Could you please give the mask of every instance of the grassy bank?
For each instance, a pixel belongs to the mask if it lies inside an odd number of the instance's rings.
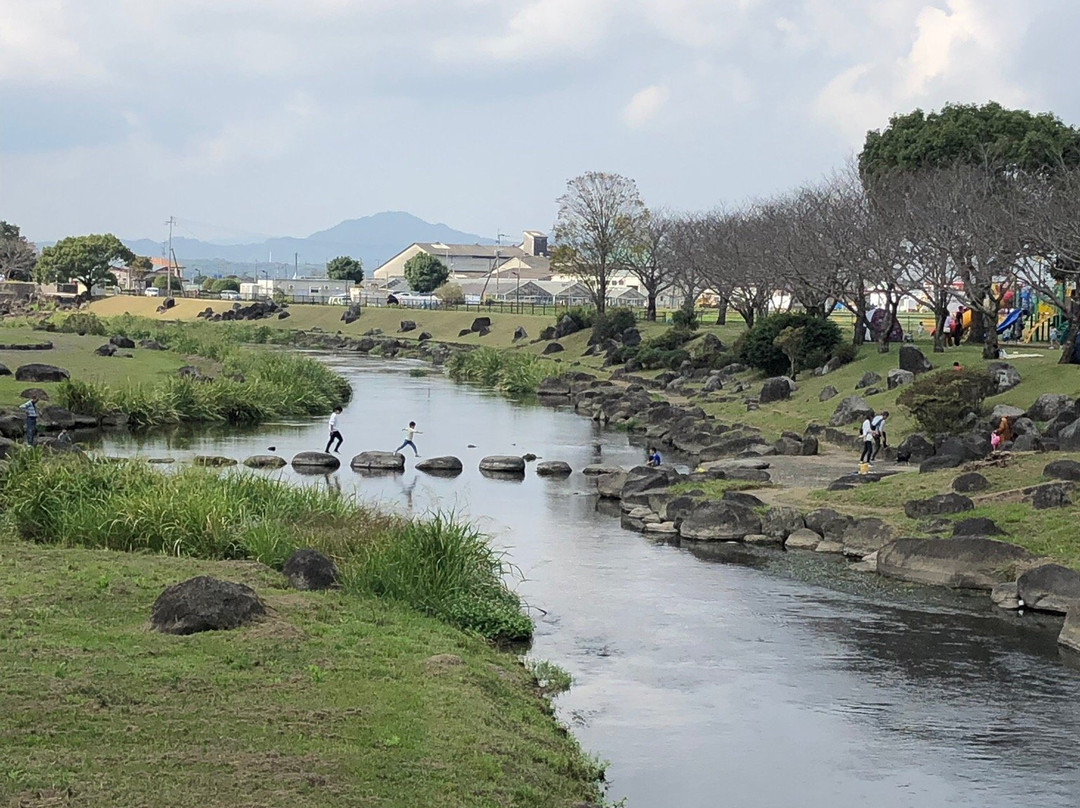
[[[519,396],[534,394],[542,381],[546,378],[557,375],[563,371],[559,365],[530,353],[484,347],[469,351],[453,353],[447,363],[447,370],[452,379],[498,389],[506,394]]]
[[[1076,535],[1076,525],[1080,519],[1080,503],[1060,508],[1037,510],[1030,503],[1022,501],[1020,489],[1049,481],[1041,471],[1051,460],[1066,459],[1080,460],[1080,453],[1054,453],[1045,454],[1022,454],[1011,456],[1004,462],[968,464],[989,480],[987,490],[967,495],[973,500],[975,510],[941,517],[949,521],[975,517],[990,517],[1004,532],[1003,540],[1025,547],[1037,555],[1049,557],[1080,570],[1080,543]],[[845,491],[818,490],[794,496],[790,491],[774,491],[773,500],[807,510],[818,507],[829,507],[856,517],[875,516],[895,526],[900,536],[927,536],[924,525],[905,516],[903,506],[907,501],[952,492],[951,483],[965,468],[923,473],[901,473]]]
[[[96,462],[79,458],[49,459],[37,451],[17,451],[0,472],[0,507],[10,531],[21,539],[61,545],[151,552],[211,559],[250,559],[278,568],[295,548],[314,547],[336,559],[347,591],[391,598],[457,626],[497,640],[519,641],[531,637],[532,622],[522,613],[520,600],[504,586],[505,561],[472,526],[440,517],[417,521],[386,515],[341,496],[314,488],[300,488],[245,472],[219,474],[199,468],[186,468],[167,476],[138,461]]]
[[[550,709],[516,659],[396,602],[351,592],[303,593],[283,590],[281,576],[258,564],[41,545],[0,539],[0,664],[4,672],[0,698],[0,806],[131,808],[146,806],[249,806],[296,808],[452,806],[561,808],[597,799],[596,770],[550,715]],[[166,585],[197,575],[210,575],[254,586],[270,608],[267,620],[246,629],[176,637],[146,630],[151,603]]]

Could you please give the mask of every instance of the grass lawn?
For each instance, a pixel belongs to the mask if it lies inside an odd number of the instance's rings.
[[[209,562],[145,554],[49,547],[0,538],[0,715],[0,804],[18,806],[259,806],[263,808],[309,806],[566,806],[597,799],[594,768],[550,715],[550,707],[516,659],[441,623],[384,601],[337,593],[301,593],[282,589],[283,579],[268,568],[248,562]],[[166,585],[202,573],[253,585],[270,608],[269,619],[241,630],[176,637],[150,632],[147,622],[152,603]]]
[[[1041,473],[1046,464],[1057,459],[1080,459],[1080,453],[1054,453],[1050,454],[1019,454],[1011,456],[1005,465],[975,464],[990,484],[988,490],[969,495],[975,504],[975,510],[945,517],[952,520],[981,516],[992,518],[1006,534],[1003,539],[1080,570],[1080,539],[1075,528],[1080,519],[1080,504],[1067,507],[1038,510],[1009,493],[1047,480]],[[804,508],[829,507],[856,516],[877,516],[896,526],[903,535],[922,535],[917,522],[906,517],[902,511],[905,502],[951,492],[951,483],[964,469],[950,469],[927,473],[902,473],[846,491],[833,492],[821,490],[811,492],[803,502],[791,502]]]
[[[130,350],[132,358],[98,356],[93,352],[96,348],[108,341],[107,337],[36,331],[25,325],[0,328],[0,342],[7,344],[19,344],[53,342],[53,350],[37,351],[0,351],[0,362],[14,373],[18,366],[31,363],[46,363],[69,370],[72,379],[122,385],[127,383],[150,382],[157,378],[174,374],[178,368],[193,361],[174,353],[137,348]],[[0,377],[0,405],[22,404],[21,392],[29,387],[39,387],[52,394],[58,383],[36,383],[15,381],[14,375]]]

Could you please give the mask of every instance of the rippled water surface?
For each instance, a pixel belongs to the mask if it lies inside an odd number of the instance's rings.
[[[907,588],[847,572],[842,563],[804,553],[752,552],[726,545],[694,554],[620,529],[615,511],[597,504],[581,474],[559,481],[528,476],[521,482],[486,479],[476,469],[482,455],[532,453],[580,467],[599,460],[626,465],[641,462],[644,450],[574,414],[509,402],[433,375],[409,376],[412,365],[342,357],[330,361],[352,380],[355,396],[341,418],[344,468],[329,477],[302,478],[306,484],[333,485],[408,512],[450,507],[479,521],[509,553],[525,579],[516,585],[533,609],[539,627],[532,653],[570,670],[576,685],[557,702],[562,716],[588,751],[610,762],[611,799],[627,798],[628,806],[854,808],[858,806],[1075,806],[1080,804],[1080,673],[1059,663],[1055,640],[1058,623],[996,614],[986,598]],[[210,452],[242,459],[274,445],[281,456],[323,447],[326,428],[322,421],[186,436],[110,439],[101,449],[106,453],[178,458]],[[361,476],[348,469],[348,458],[364,449],[394,450],[409,419],[418,422],[417,443],[423,456],[458,455],[467,467],[457,479],[434,478],[409,468],[401,475]]]

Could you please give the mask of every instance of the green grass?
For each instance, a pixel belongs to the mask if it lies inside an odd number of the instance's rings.
[[[520,599],[503,584],[509,565],[472,526],[439,514],[419,521],[390,516],[336,494],[311,487],[297,487],[241,470],[220,474],[193,466],[166,475],[140,461],[96,462],[77,457],[50,458],[35,450],[16,451],[0,472],[0,507],[9,530],[20,538],[36,542],[213,559],[252,559],[277,568],[298,547],[315,547],[335,559],[347,589],[398,600],[425,613],[498,641],[523,641],[532,636],[532,623],[522,611]]]
[[[482,347],[471,351],[464,351],[453,354],[447,362],[448,373],[452,379],[498,389],[510,395],[525,395],[534,394],[542,381],[561,372],[561,368],[553,362],[540,358],[531,353]]]
[[[726,491],[758,490],[773,487],[770,483],[731,479],[719,479],[697,482],[689,482],[677,483],[669,488],[672,493],[679,494],[691,491],[702,491],[706,498],[721,499]]]
[[[1080,570],[1080,541],[1075,528],[1080,519],[1080,502],[1064,508],[1036,510],[1029,503],[1010,501],[1019,498],[1009,493],[1046,481],[1042,474],[1043,467],[1053,459],[1080,459],[1079,453],[1014,454],[1007,465],[999,466],[977,464],[978,470],[989,482],[988,490],[969,495],[976,505],[975,510],[945,517],[952,521],[979,516],[992,518],[1006,534],[1005,540],[1024,547],[1037,555],[1049,557]],[[878,516],[896,527],[902,535],[922,535],[918,522],[908,519],[902,511],[905,502],[951,492],[951,483],[964,470],[950,469],[923,474],[903,473],[845,491],[815,491],[810,494],[808,507],[831,507],[854,516]],[[1080,499],[1080,491],[1072,499]]]
[[[600,800],[596,779],[601,772],[551,716],[551,707],[516,658],[392,601],[346,592],[302,593],[284,590],[282,577],[261,565],[31,544],[5,539],[0,540],[0,666],[5,671],[0,696],[0,805],[105,808],[176,806],[300,808],[451,806],[555,808]],[[252,585],[270,608],[267,620],[243,629],[178,637],[149,632],[146,622],[154,599],[167,585],[197,575],[211,575]]]

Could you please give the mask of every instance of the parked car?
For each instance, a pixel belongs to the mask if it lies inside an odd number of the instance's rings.
[[[232,290],[225,290],[219,293],[219,298],[223,300],[230,300],[235,301],[240,300],[240,293]]]
[[[161,296],[162,290],[152,286],[146,288],[143,295],[150,297],[154,297]]]

